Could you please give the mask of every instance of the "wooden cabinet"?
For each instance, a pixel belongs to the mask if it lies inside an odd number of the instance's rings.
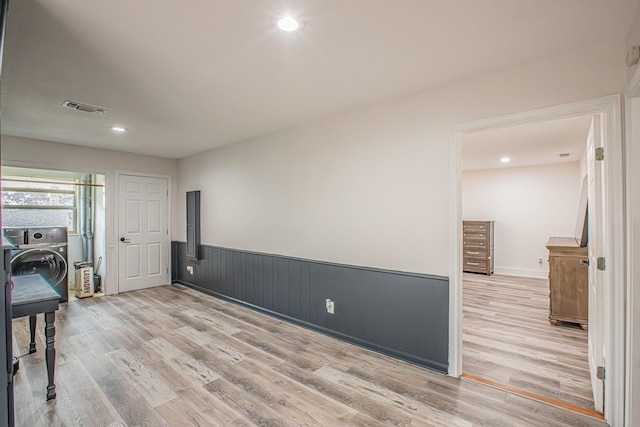
[[[587,247],[580,247],[575,238],[551,237],[546,246],[549,251],[549,280],[550,296],[549,321],[554,325],[561,321],[576,323],[580,324],[583,329],[587,329],[588,321],[588,252]]]
[[[490,276],[494,270],[494,221],[463,221],[463,271],[468,272],[482,273]]]

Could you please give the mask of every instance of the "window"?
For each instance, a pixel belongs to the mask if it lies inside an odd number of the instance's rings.
[[[77,232],[77,214],[78,210],[77,179],[37,179],[22,177],[16,177],[2,176],[2,227],[11,227],[66,226],[70,234]]]

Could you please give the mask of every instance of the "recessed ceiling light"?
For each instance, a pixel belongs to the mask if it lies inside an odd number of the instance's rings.
[[[115,132],[122,133],[127,131],[127,129],[123,127],[119,126],[111,126],[110,129]]]
[[[290,16],[284,16],[280,18],[279,18],[277,22],[278,27],[282,30],[284,31],[291,32],[298,30],[300,27],[300,23],[294,18]]]
[[[499,160],[503,163],[508,163],[512,160],[508,157],[503,157]]]

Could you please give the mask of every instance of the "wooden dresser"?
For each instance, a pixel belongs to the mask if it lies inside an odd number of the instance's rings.
[[[490,276],[494,270],[494,221],[463,221],[463,271],[467,272],[482,273]]]
[[[549,322],[555,325],[560,321],[579,323],[583,329],[587,329],[588,323],[588,247],[580,247],[575,238],[557,237],[551,237],[546,246],[549,251],[549,279],[550,295]]]

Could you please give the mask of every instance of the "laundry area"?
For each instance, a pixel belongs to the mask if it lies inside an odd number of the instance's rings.
[[[4,240],[15,248],[11,250],[11,272],[13,276],[40,274],[60,296],[60,303],[90,297],[104,296],[105,222],[105,176],[101,174],[59,171],[3,166],[2,171],[2,229]]]

